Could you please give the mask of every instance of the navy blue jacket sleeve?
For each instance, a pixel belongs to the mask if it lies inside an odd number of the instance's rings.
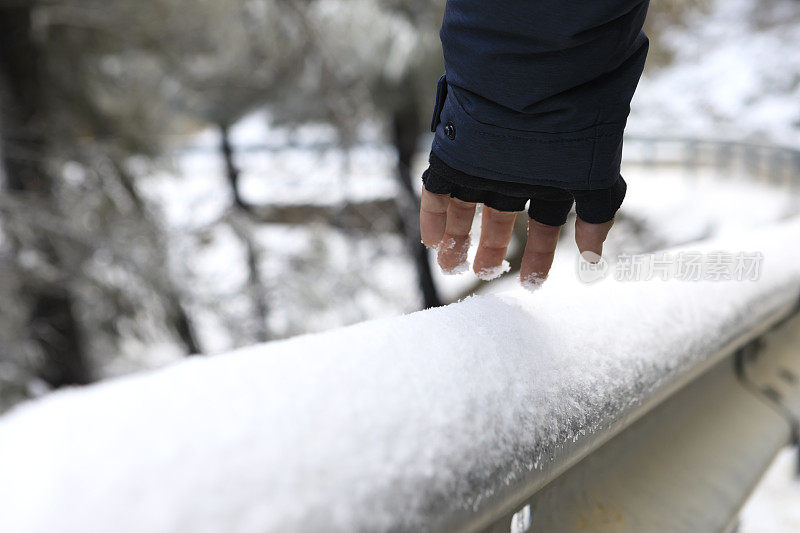
[[[432,152],[452,168],[473,176],[508,182],[549,185],[571,189],[599,189],[611,186],[618,179],[622,148],[622,137],[634,92],[644,66],[649,41],[642,30],[649,0],[448,0],[441,32],[446,72],[439,84],[432,126],[435,135]]]

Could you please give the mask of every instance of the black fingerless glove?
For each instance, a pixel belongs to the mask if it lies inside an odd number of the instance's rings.
[[[621,175],[609,188],[590,190],[570,190],[544,185],[535,185],[498,181],[469,175],[448,166],[432,152],[428,169],[423,174],[423,181],[426,189],[432,193],[449,195],[467,202],[481,203],[499,211],[521,211],[525,209],[526,202],[531,201],[527,212],[531,218],[543,224],[554,226],[564,225],[574,202],[576,206],[577,215],[587,223],[603,223],[612,219],[622,203],[626,192],[626,183]]]

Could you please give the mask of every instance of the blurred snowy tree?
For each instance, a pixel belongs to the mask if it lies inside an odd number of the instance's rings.
[[[646,66],[650,70],[654,70],[669,64],[674,60],[674,55],[667,46],[664,46],[662,36],[664,32],[677,25],[684,24],[687,16],[707,9],[711,4],[712,0],[655,0],[651,2],[645,26],[645,30],[650,38],[650,49]]]
[[[159,338],[178,338],[188,353],[198,351],[192,328],[166,266],[166,253],[156,213],[152,213],[137,191],[128,161],[132,154],[155,154],[159,136],[169,124],[160,72],[145,54],[131,52],[129,22],[119,11],[126,3],[60,2],[41,4],[23,1],[0,5],[0,110],[2,133],[2,195],[0,199],[0,255],[4,264],[3,305],[0,309],[0,343],[3,347],[0,380],[17,382],[19,393],[27,394],[39,389],[37,382],[49,387],[85,383],[103,373],[100,367],[112,363],[105,354],[125,352],[119,343],[125,336],[150,343]]]
[[[412,162],[422,149],[421,142],[431,110],[436,81],[443,71],[438,34],[444,7],[444,0],[416,0],[408,3],[395,0],[310,0],[302,3],[289,3],[309,38],[304,72],[297,90],[276,109],[276,120],[295,123],[306,120],[325,120],[337,127],[345,149],[352,143],[359,126],[374,117],[383,123],[387,140],[395,149],[397,156],[397,175],[400,194],[397,200],[397,208],[409,252],[415,265],[424,307],[441,305],[430,269],[427,250],[419,243],[416,210],[418,193],[413,185]]]
[[[18,0],[0,5],[0,65],[2,184],[0,207],[0,297],[0,337],[3,347],[0,381],[22,385],[2,389],[26,394],[39,389],[36,382],[52,387],[88,381],[100,375],[126,369],[125,359],[106,355],[127,352],[121,343],[140,338],[140,348],[177,337],[186,353],[200,352],[183,300],[186,296],[175,279],[159,213],[144,199],[136,178],[153,170],[152,164],[136,155],[158,156],[168,136],[207,124],[217,125],[233,201],[230,212],[219,222],[230,227],[246,246],[250,280],[247,290],[257,314],[255,340],[267,339],[268,297],[257,266],[264,258],[253,234],[264,212],[254,210],[242,198],[228,128],[250,111],[267,106],[278,122],[302,123],[322,120],[337,126],[344,148],[354,142],[358,127],[377,112],[384,116],[398,153],[398,171],[406,196],[401,212],[411,213],[410,164],[418,143],[433,84],[441,69],[436,33],[441,15],[441,3],[220,0],[153,0],[144,4],[134,0]],[[429,305],[438,303],[423,250],[414,246]],[[346,206],[333,214],[338,219],[353,220],[372,208],[368,206],[349,213]],[[409,238],[417,233],[412,224],[404,224]],[[385,207],[376,205],[372,212],[386,213]]]

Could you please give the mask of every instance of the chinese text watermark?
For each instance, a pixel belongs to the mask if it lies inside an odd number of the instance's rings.
[[[688,281],[756,281],[760,276],[763,257],[762,252],[744,252],[715,251],[711,252],[684,251],[680,252],[665,252],[650,254],[620,254],[612,266],[598,255],[591,252],[584,252],[578,260],[578,276],[581,281],[589,283],[605,278],[610,274],[618,281],[648,281],[654,279]]]

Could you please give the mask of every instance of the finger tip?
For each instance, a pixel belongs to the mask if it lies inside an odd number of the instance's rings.
[[[470,245],[470,239],[469,235],[464,236],[457,238],[446,235],[437,246],[437,262],[443,273],[450,275],[460,274],[468,270],[470,266],[468,259],[468,253]]]
[[[547,276],[548,275],[534,272],[523,276],[522,274],[520,277],[520,282],[523,288],[530,292],[535,292],[540,290],[546,280]]]
[[[602,249],[598,252],[594,250],[587,249],[585,250],[581,250],[579,255],[580,255],[581,260],[591,264],[595,264],[599,263],[604,260],[602,256]]]
[[[440,263],[439,265],[442,273],[449,276],[453,276],[462,274],[468,270],[470,266],[468,261],[464,261],[453,266],[451,267],[445,267]]]
[[[498,278],[510,271],[510,264],[505,259],[499,265],[491,266],[480,266],[476,264],[473,269],[476,276],[483,281],[490,281]]]

